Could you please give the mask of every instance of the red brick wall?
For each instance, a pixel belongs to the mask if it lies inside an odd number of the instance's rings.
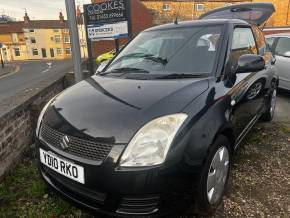
[[[137,35],[140,32],[152,26],[152,19],[153,21],[152,15],[148,9],[138,0],[131,0],[131,6],[132,26],[133,36]],[[102,41],[94,42],[93,45],[93,56],[96,57],[101,54],[109,51],[115,48],[115,43],[114,41],[110,41],[106,40],[108,41]],[[127,39],[121,39],[120,44],[123,44],[127,42]],[[107,0],[105,0],[92,0],[92,2],[103,2]]]

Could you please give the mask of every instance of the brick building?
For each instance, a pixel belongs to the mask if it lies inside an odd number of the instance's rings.
[[[170,0],[172,1],[164,0],[142,0],[142,3],[152,12],[153,16],[153,24],[160,24],[170,22],[172,22],[178,11],[180,20],[188,20],[197,19],[202,14],[210,10],[232,4],[240,3],[253,2],[270,2],[274,4],[276,9],[276,12],[270,19],[267,23],[267,26],[272,26],[276,27],[281,26],[286,26],[290,25],[290,0],[193,0]]]
[[[148,9],[138,0],[132,0],[131,3],[131,7],[132,25],[132,29],[133,35],[135,35],[144,30],[152,26],[153,25],[152,20],[153,20],[152,15]],[[101,40],[103,41],[94,42],[92,52],[93,50],[93,57],[96,57],[101,54],[105,52],[107,52],[115,48],[115,44],[114,41],[110,40],[105,40],[107,41]],[[94,3],[109,1],[110,0],[92,0],[93,4]],[[127,42],[127,39],[121,39],[119,43],[123,44]]]

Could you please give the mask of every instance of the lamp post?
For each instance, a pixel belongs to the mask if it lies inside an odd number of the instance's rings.
[[[67,13],[67,21],[69,26],[70,32],[70,39],[71,43],[72,53],[74,68],[75,81],[78,82],[82,80],[83,79],[81,65],[80,45],[79,38],[77,23],[76,16],[75,0],[65,0],[66,9]]]

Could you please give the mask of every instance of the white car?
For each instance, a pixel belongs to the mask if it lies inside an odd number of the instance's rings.
[[[268,47],[272,52],[276,59],[276,63],[277,71],[280,77],[279,84],[279,88],[290,90],[290,34],[276,34],[274,35],[270,35],[266,36],[266,40],[268,45]]]

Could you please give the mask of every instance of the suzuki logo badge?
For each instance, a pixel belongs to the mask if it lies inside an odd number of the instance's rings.
[[[64,150],[68,149],[69,145],[67,144],[70,142],[68,136],[65,135],[62,139],[62,141],[60,143],[62,149]]]

